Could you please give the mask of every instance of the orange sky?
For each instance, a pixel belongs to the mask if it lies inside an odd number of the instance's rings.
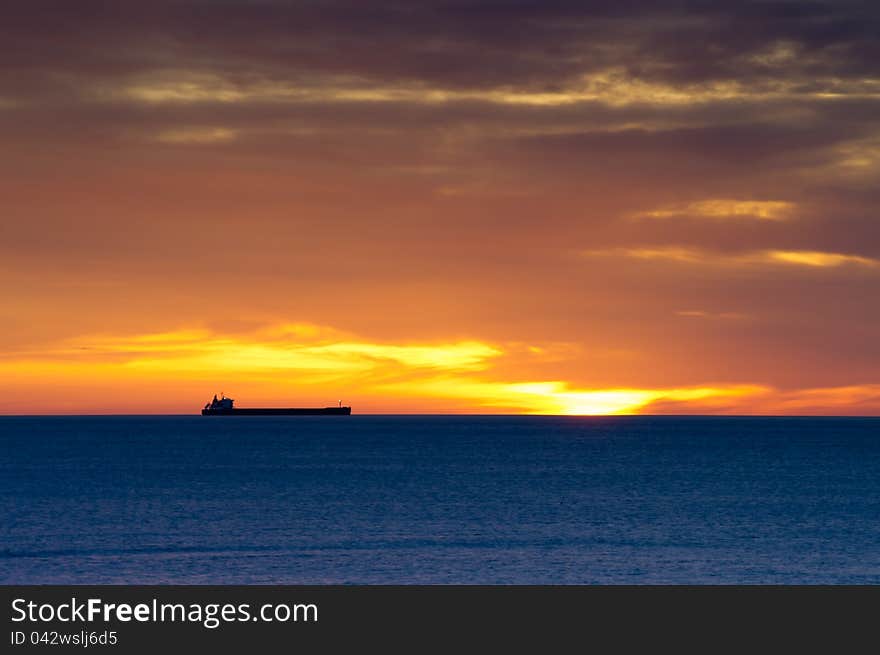
[[[0,413],[194,413],[216,392],[224,391],[242,406],[351,403],[355,412],[880,414],[880,132],[877,127],[880,92],[874,9],[838,2],[783,14],[731,3],[684,14],[649,3],[622,9],[573,3],[504,4],[378,3],[368,11],[356,3],[225,3],[204,11],[195,0],[110,11],[88,1],[73,12],[62,3],[38,1],[12,11],[0,31]]]

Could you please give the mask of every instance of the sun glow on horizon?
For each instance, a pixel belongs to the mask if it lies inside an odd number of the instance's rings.
[[[869,406],[878,398],[874,387],[851,387],[782,394],[762,384],[717,384],[664,388],[621,387],[587,388],[562,380],[530,380],[509,373],[502,375],[497,365],[516,356],[543,360],[554,348],[536,344],[519,344],[517,348],[471,340],[436,343],[381,343],[364,340],[331,328],[306,324],[281,324],[246,333],[219,333],[203,328],[185,328],[171,331],[129,335],[94,335],[65,340],[35,351],[6,354],[0,361],[0,379],[16,380],[16,387],[2,390],[5,399],[0,412],[15,413],[14,401],[16,390],[54,386],[68,391],[62,406],[55,397],[43,411],[77,411],[76,401],[85,402],[84,409],[98,413],[120,407],[128,411],[192,411],[191,402],[224,386],[244,402],[275,401],[291,397],[327,402],[343,390],[354,406],[369,412],[473,412],[569,415],[618,415],[672,411],[688,413],[773,412],[786,407],[807,411],[811,405],[843,406],[847,398]],[[130,396],[138,397],[145,389],[149,395],[147,406],[131,405]],[[96,391],[108,403],[104,411],[88,400]]]

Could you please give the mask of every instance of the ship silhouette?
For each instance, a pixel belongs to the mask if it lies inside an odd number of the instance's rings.
[[[337,407],[311,408],[235,408],[233,399],[225,397],[222,393],[220,398],[215,394],[211,402],[207,403],[201,411],[203,416],[222,416],[233,415],[237,416],[296,415],[351,415],[351,406],[342,406],[341,400]]]

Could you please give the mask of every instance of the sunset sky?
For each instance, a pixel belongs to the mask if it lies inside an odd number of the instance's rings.
[[[188,413],[223,390],[241,406],[351,404],[355,413],[441,412],[586,414],[631,413],[880,414],[880,3],[875,2],[439,1],[201,0],[122,2],[21,0],[0,10],[0,413]]]

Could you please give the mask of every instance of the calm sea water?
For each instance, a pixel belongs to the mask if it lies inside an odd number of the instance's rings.
[[[367,416],[337,417],[12,417],[0,418],[0,583],[880,583],[880,419],[641,417],[617,418]]]

